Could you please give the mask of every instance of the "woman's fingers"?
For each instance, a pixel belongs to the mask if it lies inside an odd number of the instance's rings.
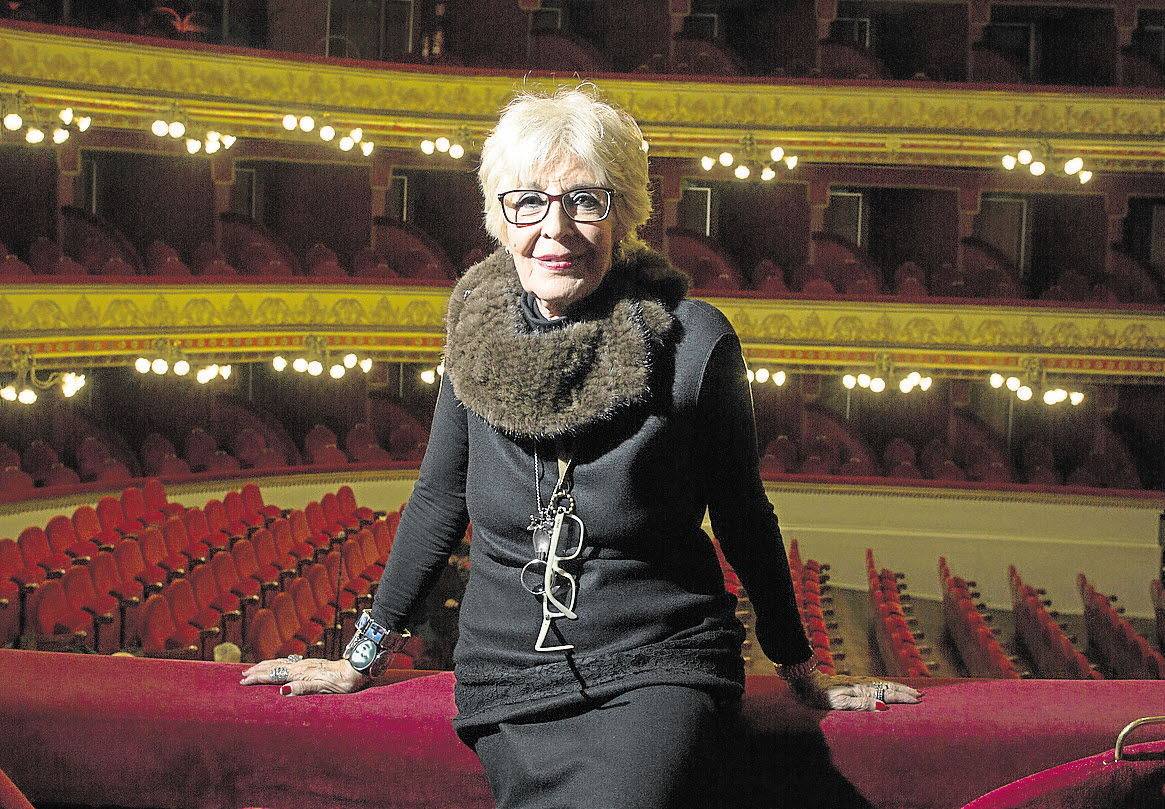
[[[836,710],[861,710],[872,711],[877,709],[879,703],[915,704],[921,701],[922,693],[911,687],[898,683],[877,681],[860,683],[829,688],[826,693],[832,708]]]
[[[329,661],[318,659],[309,659],[292,662],[285,658],[260,662],[244,671],[240,685],[279,685],[281,696],[297,696],[321,693],[350,693],[362,686],[361,677],[344,661]]]

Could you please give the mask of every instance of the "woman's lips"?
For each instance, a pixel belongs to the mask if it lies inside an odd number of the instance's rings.
[[[576,259],[572,257],[568,259],[550,259],[536,258],[539,264],[546,269],[553,271],[563,271],[571,269],[574,265]]]

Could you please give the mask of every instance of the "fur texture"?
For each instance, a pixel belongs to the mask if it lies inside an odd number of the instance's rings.
[[[448,310],[445,367],[459,400],[500,431],[515,438],[554,439],[573,436],[594,424],[608,420],[624,408],[648,401],[651,391],[651,375],[654,356],[678,326],[673,311],[688,290],[688,279],[659,254],[642,246],[621,251],[598,289],[570,313],[569,321],[562,327],[532,332],[521,312],[521,286],[512,257],[502,248],[469,269],[453,290]]]

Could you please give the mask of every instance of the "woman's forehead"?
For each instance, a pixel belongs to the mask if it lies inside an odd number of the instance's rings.
[[[576,154],[554,156],[546,160],[528,164],[518,168],[515,184],[521,187],[542,190],[550,188],[566,189],[599,184],[601,180]]]

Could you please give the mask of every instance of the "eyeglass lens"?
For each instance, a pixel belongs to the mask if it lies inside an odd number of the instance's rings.
[[[611,202],[611,192],[601,188],[580,188],[561,194],[561,202],[567,216],[576,222],[593,222],[603,220],[608,214]],[[548,213],[551,197],[544,192],[528,190],[517,190],[503,194],[502,203],[507,219],[514,224],[532,224],[541,221]]]

